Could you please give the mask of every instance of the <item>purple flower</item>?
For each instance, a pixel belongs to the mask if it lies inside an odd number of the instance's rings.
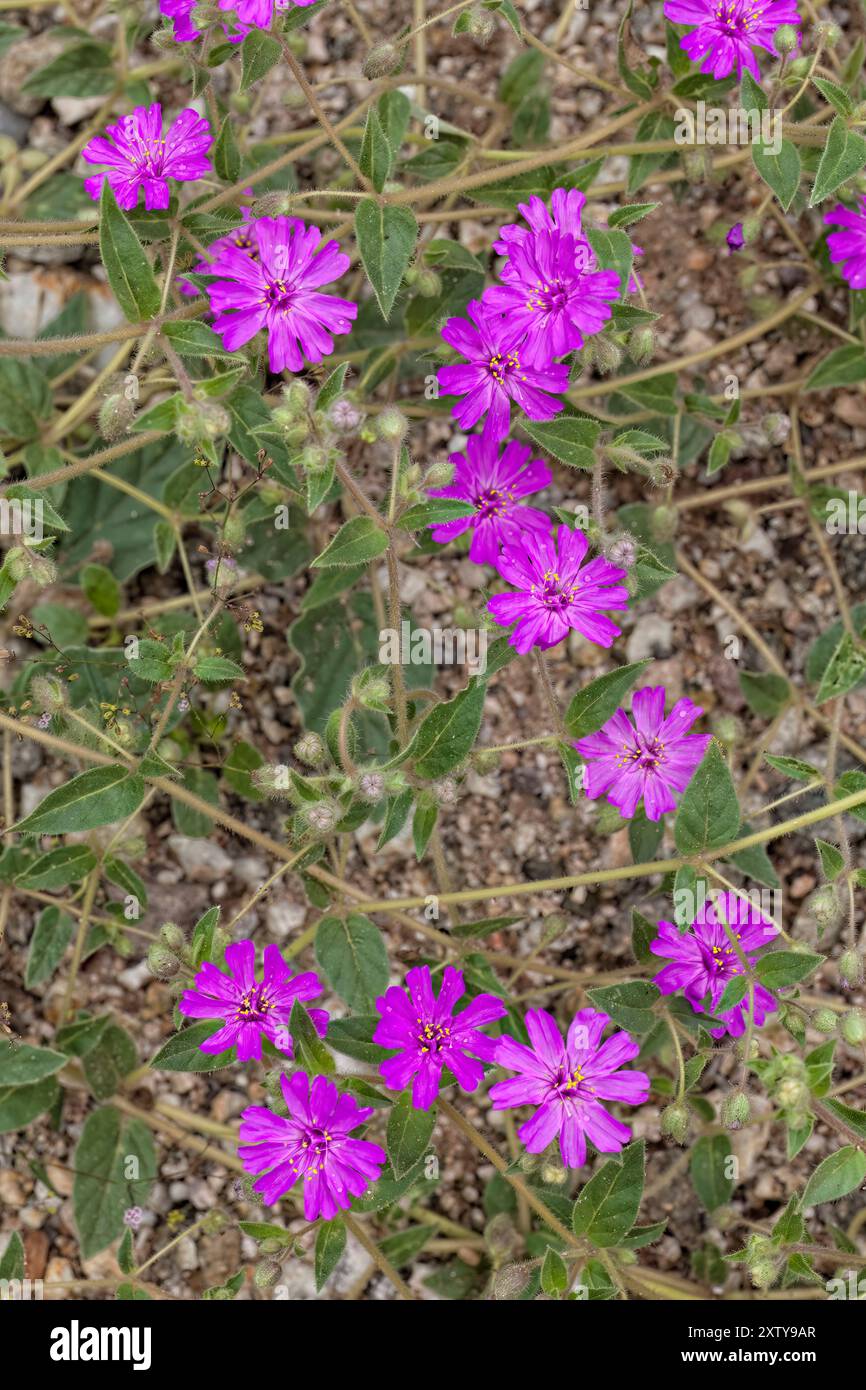
[[[760,71],[753,49],[757,47],[777,56],[773,40],[778,29],[785,25],[799,25],[801,21],[795,0],[666,0],[663,13],[672,23],[696,26],[680,40],[680,46],[694,62],[705,58],[700,70],[718,80],[727,77],[735,66],[737,78],[741,79],[744,67],[756,80],[760,81]]]
[[[551,194],[550,207],[537,195],[531,195],[529,203],[516,205],[528,226],[523,227],[516,223],[503,225],[499,232],[499,240],[493,243],[493,249],[500,255],[509,256],[516,246],[526,247],[537,235],[547,232],[555,232],[573,237],[576,254],[584,266],[593,259],[592,249],[582,233],[582,211],[586,201],[584,193],[575,189],[556,188]]]
[[[547,534],[551,527],[550,518],[541,510],[520,504],[519,500],[547,486],[551,481],[551,472],[541,460],[529,461],[532,452],[529,447],[514,441],[509,442],[501,453],[497,442],[483,433],[469,436],[465,453],[450,454],[450,461],[455,467],[454,481],[445,487],[428,489],[428,496],[463,500],[473,503],[475,514],[431,527],[432,538],[439,543],[446,544],[471,527],[472,535],[469,557],[474,563],[496,565],[500,543],[519,543],[521,528]]]
[[[510,426],[510,406],[512,399],[532,419],[547,421],[562,410],[562,402],[552,398],[568,389],[568,370],[566,366],[552,364],[543,369],[532,367],[525,361],[525,330],[492,310],[481,301],[470,301],[467,306],[468,318],[451,317],[441,331],[443,339],[467,359],[466,364],[445,366],[438,370],[438,382],[446,393],[466,398],[453,408],[452,414],[464,429],[469,429],[486,414],[484,430],[494,441],[506,439]]]
[[[294,977],[276,945],[265,946],[263,981],[258,983],[255,976],[255,946],[253,940],[243,940],[227,946],[225,954],[228,975],[209,962],[204,964],[195,978],[195,988],[185,991],[178,1005],[180,1013],[193,1018],[225,1019],[224,1025],[199,1045],[204,1053],[218,1053],[237,1044],[238,1061],[261,1060],[263,1036],[288,1057],[293,1057],[292,1040],[287,1028],[295,1000],[305,1002],[320,996],[323,988],[318,976],[311,971]],[[325,1037],[329,1015],[321,1009],[311,1009],[310,1017],[320,1037]]]
[[[400,1049],[398,1055],[383,1062],[379,1070],[390,1090],[403,1091],[413,1079],[412,1101],[415,1109],[428,1110],[438,1096],[443,1068],[449,1067],[463,1092],[475,1091],[484,1074],[480,1060],[493,1062],[496,1043],[478,1031],[480,1026],[506,1016],[507,1010],[502,1000],[491,994],[480,994],[455,1017],[454,1006],[466,991],[462,972],[450,966],[444,968],[438,1000],[432,990],[430,968],[426,965],[408,970],[406,977],[408,991],[392,986],[377,1002],[380,1018],[372,1040],[383,1047]]]
[[[234,11],[237,15],[240,33],[232,37],[244,37],[251,27],[267,30],[271,28],[275,9],[279,12],[289,9],[293,0],[218,0],[219,8],[224,11]],[[312,5],[316,0],[294,0],[294,4],[301,7]]]
[[[116,124],[105,127],[109,138],[95,137],[82,150],[83,158],[89,163],[107,165],[108,171],[83,180],[85,189],[94,200],[99,200],[104,180],[108,181],[119,207],[129,211],[137,207],[140,189],[144,189],[146,211],[168,209],[170,200],[169,178],[181,181],[197,180],[212,172],[212,166],[206,156],[213,139],[208,121],[191,108],[184,109],[172,122],[164,138],[162,108],[158,101],[147,108],[138,106],[132,114],[121,117]]]
[[[740,221],[731,226],[727,234],[726,239],[730,254],[741,249],[745,245],[745,240],[743,230],[743,225]]]
[[[517,1077],[494,1084],[489,1092],[496,1111],[528,1104],[539,1106],[531,1118],[519,1128],[518,1134],[530,1153],[540,1153],[558,1136],[563,1163],[571,1169],[585,1164],[587,1138],[600,1153],[618,1153],[631,1136],[629,1128],[611,1115],[600,1102],[607,1099],[636,1105],[648,1099],[650,1078],[643,1072],[618,1070],[641,1050],[625,1031],[617,1032],[602,1045],[600,1040],[610,1016],[589,1007],[576,1013],[564,1042],[555,1019],[544,1010],[528,1010],[525,1020],[531,1046],[526,1046],[510,1038],[501,1038],[496,1045],[496,1065],[518,1072]]]
[[[712,736],[690,734],[689,730],[704,711],[686,698],[679,700],[665,719],[665,688],[659,686],[645,688],[635,692],[632,698],[633,724],[624,709],[620,709],[595,733],[574,742],[573,746],[587,762],[586,793],[592,800],[606,792],[608,801],[619,808],[623,817],[632,818],[642,798],[647,818],[657,821],[677,804],[675,793],[684,792],[709,745]]]
[[[831,262],[835,264],[842,263],[842,275],[855,290],[866,288],[866,194],[861,199],[860,211],[852,211],[839,204],[824,216],[825,223],[842,226],[845,230],[828,235],[827,242]]]
[[[318,363],[335,349],[332,334],[347,333],[358,312],[356,303],[319,292],[319,288],[338,279],[349,268],[350,260],[334,240],[321,245],[321,230],[298,219],[261,217],[248,225],[258,244],[259,260],[233,246],[224,247],[210,267],[210,273],[220,278],[208,288],[211,306],[217,315],[213,325],[227,350],[235,351],[263,329],[268,331],[270,370],[301,372],[306,362]]]
[[[706,1012],[702,1002],[709,994],[708,1011],[714,1013],[728,982],[744,971],[722,923],[728,923],[750,967],[754,964],[755,954],[778,935],[778,929],[762,917],[752,904],[733,893],[722,893],[703,903],[697,916],[684,933],[668,920],[658,921],[659,935],[650,944],[651,952],[671,962],[653,978],[663,994],[672,994],[681,989],[696,1014]],[[718,1016],[723,1025],[709,1030],[715,1039],[728,1034],[737,1038],[744,1033],[748,1015],[748,993],[738,1006]],[[759,1027],[777,1007],[774,996],[757,982],[754,987],[754,1020]]]
[[[593,271],[594,258],[586,243],[569,234],[540,232],[528,240],[511,243],[509,257],[501,273],[504,283],[485,291],[484,304],[508,316],[509,327],[526,333],[526,342],[520,353],[530,366],[546,367],[551,361],[583,346],[585,335],[597,334],[611,315],[610,307],[620,296],[620,276],[614,271]]]
[[[589,545],[583,531],[561,526],[557,537],[525,532],[516,545],[508,544],[497,562],[500,574],[520,592],[496,595],[488,601],[488,608],[499,625],[518,624],[508,641],[519,653],[527,653],[534,645],[546,650],[560,642],[572,627],[598,646],[610,647],[621,630],[603,613],[607,610],[626,611],[628,594],[621,582],[626,578],[626,571],[616,567],[603,557],[597,557],[581,568]]]
[[[323,1076],[316,1076],[311,1087],[307,1073],[298,1071],[289,1078],[281,1075],[280,1086],[290,1116],[283,1118],[264,1106],[250,1106],[242,1113],[240,1131],[242,1143],[238,1151],[246,1172],[265,1174],[254,1185],[266,1205],[272,1205],[301,1178],[304,1182],[304,1213],[306,1220],[332,1219],[339,1209],[350,1209],[350,1196],[362,1196],[378,1178],[387,1155],[378,1144],[348,1137],[374,1113],[372,1107],[359,1107],[353,1096],[338,1093],[336,1086]]]
[[[174,36],[175,40],[179,42],[187,42],[192,41],[200,37],[200,32],[195,28],[191,19],[191,12],[200,0],[160,0],[159,10],[162,16],[172,19]]]

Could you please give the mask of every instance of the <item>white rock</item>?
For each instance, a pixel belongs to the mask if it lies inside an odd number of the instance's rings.
[[[229,873],[233,864],[228,855],[219,846],[208,840],[177,835],[169,837],[168,844],[186,874],[195,882],[213,883]]]

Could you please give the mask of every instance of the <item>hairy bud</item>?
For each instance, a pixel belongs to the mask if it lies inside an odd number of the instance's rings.
[[[843,1039],[852,1047],[860,1047],[866,1039],[866,1017],[860,1010],[852,1010],[842,1017],[839,1027]]]
[[[365,419],[365,414],[358,404],[348,396],[339,396],[331,403],[326,414],[327,423],[339,435],[350,435],[356,433]]]
[[[483,47],[489,42],[495,31],[496,25],[493,15],[477,6],[470,11],[465,32],[469,34],[478,45]]]
[[[518,1300],[528,1287],[531,1276],[532,1268],[529,1263],[521,1264],[514,1263],[505,1266],[495,1274],[493,1282],[493,1298],[498,1301]]]
[[[186,939],[185,934],[181,928],[173,922],[169,922],[164,924],[159,933],[161,942],[172,951],[176,952],[184,949],[186,945]]]
[[[162,980],[169,980],[177,974],[180,968],[180,964],[172,952],[163,944],[156,942],[151,945],[148,951],[146,959],[148,968],[155,977]]]
[[[424,268],[418,271],[416,282],[416,291],[423,298],[434,298],[442,292],[442,281],[440,276],[431,269]]]
[[[729,748],[734,746],[741,741],[744,733],[743,725],[737,717],[728,713],[717,715],[712,722],[713,732],[720,743]]]
[[[388,407],[379,414],[377,421],[377,433],[380,439],[390,442],[397,443],[403,440],[408,432],[409,423],[406,417],[396,407]]]
[[[641,366],[648,364],[654,355],[655,347],[655,335],[650,325],[644,325],[633,330],[627,341],[627,351],[632,360],[636,365]]]
[[[307,732],[296,742],[293,748],[294,756],[301,762],[311,767],[317,767],[322,764],[326,756],[325,744],[320,736],[313,732]]]
[[[677,532],[678,526],[678,513],[676,507],[663,505],[655,508],[651,518],[651,532],[654,539],[660,542],[667,542],[673,540]]]
[[[864,969],[863,957],[859,952],[852,948],[843,953],[838,962],[839,973],[845,983],[852,988],[857,986],[863,981]]]
[[[362,68],[363,75],[370,80],[392,75],[400,68],[405,51],[393,43],[386,41],[375,45],[370,49]]]
[[[632,536],[626,533],[621,533],[613,538],[607,547],[606,552],[607,559],[614,565],[625,570],[631,569],[636,562],[638,554],[638,543]]]
[[[362,799],[371,803],[375,803],[382,799],[385,789],[385,780],[383,774],[377,771],[366,771],[359,776],[357,786],[358,793]]]
[[[799,47],[799,33],[795,25],[785,24],[777,29],[772,39],[777,53],[782,54],[789,54]]]
[[[818,888],[811,896],[808,901],[808,909],[821,932],[836,925],[842,918],[842,907],[835,889],[831,884],[825,884]]]
[[[746,1094],[740,1090],[727,1096],[722,1107],[722,1123],[731,1130],[737,1130],[749,1120],[750,1114],[750,1103]]]
[[[265,1289],[271,1287],[277,1283],[281,1275],[281,1264],[272,1258],[265,1258],[257,1265],[254,1275],[254,1283],[257,1287]]]
[[[791,428],[791,421],[788,415],[778,412],[765,415],[760,423],[769,444],[776,446],[783,444],[789,435]]]
[[[682,1145],[686,1143],[689,1129],[689,1112],[687,1106],[678,1102],[668,1106],[662,1111],[660,1119],[660,1130],[662,1135],[670,1138],[678,1144]]]
[[[108,443],[114,442],[126,433],[133,420],[135,412],[134,400],[128,399],[123,392],[115,391],[105,397],[100,407],[98,415],[98,426],[101,437]]]
[[[816,1011],[811,1020],[813,1027],[818,1031],[825,1034],[830,1034],[835,1033],[837,1025],[837,1015],[831,1008],[821,1008]]]
[[[43,711],[55,712],[64,708],[68,702],[68,692],[66,687],[60,680],[53,676],[41,676],[36,676],[31,680],[29,690],[34,703]]]
[[[334,803],[323,800],[323,801],[304,807],[303,814],[308,828],[317,835],[326,836],[333,831],[340,817],[340,808]]]

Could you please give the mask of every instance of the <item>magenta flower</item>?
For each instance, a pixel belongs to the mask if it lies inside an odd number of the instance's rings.
[[[377,1002],[380,1018],[372,1039],[383,1047],[399,1049],[398,1055],[383,1062],[379,1070],[390,1090],[403,1091],[413,1079],[412,1102],[415,1109],[428,1110],[438,1096],[443,1068],[449,1067],[463,1092],[475,1091],[485,1072],[478,1058],[493,1062],[496,1043],[477,1030],[483,1025],[505,1016],[507,1011],[502,1000],[491,994],[479,994],[465,1009],[455,1015],[454,1006],[465,993],[463,973],[450,966],[445,966],[438,1000],[432,990],[430,968],[426,965],[408,970],[406,977],[408,991],[392,986]]]
[[[119,207],[129,211],[136,209],[140,189],[145,189],[145,207],[148,211],[168,209],[170,200],[169,179],[188,181],[199,179],[212,172],[212,165],[206,156],[213,139],[208,121],[191,108],[184,109],[172,122],[164,138],[162,108],[158,101],[147,108],[138,106],[132,114],[121,117],[116,124],[105,127],[109,138],[95,137],[82,150],[83,157],[88,163],[108,165],[107,171],[85,179],[84,186],[91,198],[98,201],[105,179],[109,182]]]
[[[225,1019],[224,1025],[200,1045],[200,1051],[214,1054],[236,1045],[239,1062],[262,1058],[262,1036],[289,1057],[294,1056],[288,1025],[294,1001],[299,1000],[305,1003],[321,994],[323,987],[317,975],[311,971],[294,977],[276,945],[265,946],[263,981],[258,983],[255,976],[255,946],[253,940],[243,940],[228,946],[225,953],[228,975],[209,962],[204,964],[195,978],[195,988],[185,991],[178,1005],[180,1013],[193,1018]],[[319,1035],[325,1037],[329,1014],[319,1009],[311,1009],[310,1017]]]
[[[547,466],[539,459],[530,462],[531,448],[511,440],[501,454],[497,442],[483,433],[469,436],[465,453],[450,454],[450,461],[455,467],[454,481],[445,487],[428,489],[428,496],[462,500],[473,503],[475,514],[431,527],[433,540],[445,545],[471,527],[472,535],[469,557],[474,563],[496,565],[500,543],[518,543],[522,529],[543,533],[549,532],[552,523],[546,513],[520,503],[521,499],[549,485],[552,475]]]
[[[632,818],[642,798],[647,818],[657,822],[665,811],[676,809],[676,795],[684,791],[709,746],[711,735],[690,735],[689,730],[704,711],[686,698],[679,700],[665,719],[665,688],[658,686],[635,691],[632,698],[633,724],[624,709],[620,709],[595,733],[574,742],[573,746],[586,761],[586,790],[589,798],[594,799],[606,792],[608,801],[619,808],[623,817]]]
[[[235,11],[239,22],[239,34],[233,37],[244,37],[251,27],[267,30],[271,28],[275,9],[279,12],[289,9],[293,0],[218,0],[219,8],[224,11]],[[294,0],[294,4],[300,7],[306,7],[313,4],[316,0]]]
[[[755,953],[779,935],[776,926],[762,917],[752,904],[733,893],[720,893],[702,904],[697,916],[685,932],[667,920],[658,921],[659,934],[650,944],[650,951],[670,962],[653,979],[664,995],[682,990],[695,1013],[714,1013],[728,982],[744,971],[722,923],[728,923],[750,967],[755,963]],[[717,1016],[722,1025],[708,1029],[715,1039],[728,1034],[737,1038],[745,1032],[748,1015],[748,992],[738,1006]],[[754,1018],[760,1027],[777,1006],[774,996],[761,985],[754,983]],[[702,1002],[708,997],[708,1008]]]
[[[729,250],[729,254],[741,250],[745,243],[743,225],[740,221],[731,226],[726,236],[726,240]]]
[[[311,1084],[306,1073],[298,1071],[290,1077],[281,1076],[280,1085],[289,1115],[283,1118],[264,1106],[249,1106],[241,1115],[239,1154],[246,1172],[264,1174],[254,1185],[266,1205],[272,1205],[300,1179],[304,1181],[304,1213],[306,1220],[332,1219],[339,1209],[349,1210],[351,1196],[361,1197],[378,1178],[387,1156],[379,1144],[351,1138],[350,1134],[373,1115],[373,1107],[359,1107],[353,1096],[339,1093],[333,1083],[319,1074]]]
[[[620,293],[620,276],[614,271],[591,271],[594,257],[584,249],[588,245],[569,234],[542,232],[526,241],[511,243],[508,259],[501,273],[503,284],[488,289],[484,296],[484,304],[508,316],[509,327],[522,330],[527,336],[520,354],[530,366],[546,367],[552,359],[581,348],[587,335],[598,333],[611,316],[610,304],[618,300]]]
[[[200,37],[200,31],[195,28],[191,18],[191,12],[201,0],[160,0],[159,9],[162,16],[172,19],[174,37],[177,42],[190,42]]]
[[[824,216],[824,223],[838,225],[846,230],[828,234],[827,244],[832,264],[842,264],[841,274],[855,290],[866,288],[866,194],[861,197],[860,211],[852,211],[839,204]]]
[[[700,70],[718,80],[727,77],[735,67],[738,81],[746,68],[758,82],[761,74],[753,49],[760,48],[777,56],[773,40],[779,28],[786,25],[798,26],[801,22],[795,0],[666,0],[663,13],[672,23],[696,26],[680,40],[680,46],[694,62],[704,57]]]
[[[518,623],[508,642],[520,653],[526,653],[534,646],[546,649],[558,644],[572,627],[598,646],[609,647],[621,631],[604,613],[608,610],[626,612],[628,592],[621,582],[628,573],[599,556],[582,566],[589,545],[583,531],[561,526],[557,537],[525,531],[517,544],[507,544],[497,563],[500,574],[520,592],[496,595],[489,600],[488,609],[498,624],[505,626]]]
[[[552,191],[549,207],[538,195],[532,194],[528,204],[520,203],[516,206],[528,225],[524,227],[516,223],[503,225],[499,232],[499,240],[493,243],[493,248],[499,255],[508,256],[516,246],[524,247],[540,234],[551,232],[570,236],[574,239],[575,252],[584,268],[592,261],[593,255],[589,242],[585,239],[582,228],[582,211],[586,201],[585,194],[577,189],[558,188]]]
[[[496,1065],[518,1072],[518,1076],[492,1085],[490,1095],[496,1111],[528,1104],[539,1107],[517,1132],[530,1153],[541,1153],[558,1136],[563,1163],[568,1168],[579,1168],[586,1162],[586,1139],[601,1153],[617,1153],[630,1138],[630,1128],[612,1116],[601,1103],[605,1100],[641,1104],[649,1095],[649,1078],[644,1072],[619,1070],[641,1050],[625,1031],[619,1031],[601,1045],[601,1037],[610,1016],[589,1007],[576,1013],[564,1042],[555,1019],[544,1010],[528,1010],[525,1020],[531,1046],[526,1046],[510,1038],[501,1038],[496,1045]]]
[[[568,388],[568,368],[564,365],[551,364],[545,368],[531,367],[524,358],[525,336],[523,327],[515,325],[480,301],[470,301],[467,306],[468,318],[450,317],[441,331],[443,339],[467,359],[466,364],[445,366],[438,370],[438,382],[446,393],[465,398],[451,412],[463,429],[469,429],[485,416],[484,432],[495,441],[506,439],[510,426],[510,407],[512,399],[531,419],[548,420],[562,410],[562,402],[553,398]]]
[[[234,246],[224,247],[208,269],[220,278],[208,288],[211,306],[217,315],[213,326],[230,352],[246,344],[260,330],[267,329],[271,371],[302,371],[306,362],[318,363],[335,349],[332,334],[346,334],[357,315],[357,305],[347,300],[319,292],[319,288],[338,279],[349,268],[350,261],[334,240],[320,246],[322,234],[316,226],[306,226],[300,219],[261,217],[248,225],[258,244],[258,260]]]

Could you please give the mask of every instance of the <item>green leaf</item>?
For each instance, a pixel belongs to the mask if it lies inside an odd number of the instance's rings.
[[[150,1063],[152,1068],[176,1072],[209,1072],[223,1068],[234,1060],[233,1049],[215,1054],[200,1051],[200,1045],[223,1025],[208,1018],[181,1030],[160,1049]]]
[[[144,1205],[156,1174],[156,1159],[151,1132],[141,1121],[123,1116],[111,1106],[99,1108],[87,1117],[74,1155],[75,1179],[73,1191],[74,1216],[80,1239],[82,1258],[88,1259],[105,1248],[122,1233],[124,1212],[131,1206]]]
[[[637,1216],[643,1191],[645,1162],[644,1140],[630,1143],[622,1152],[620,1163],[609,1159],[583,1187],[574,1205],[572,1221],[574,1233],[579,1236],[586,1235],[596,1245],[604,1247],[616,1246],[632,1227]]]
[[[474,676],[465,688],[449,701],[437,703],[419,725],[408,752],[417,775],[426,779],[438,779],[459,765],[468,755],[476,740],[482,717],[486,683]]]
[[[436,1226],[426,1225],[424,1226],[413,1226],[386,1237],[381,1241],[379,1247],[382,1254],[397,1268],[411,1264],[430,1239],[438,1233]]]
[[[381,192],[389,175],[393,159],[392,147],[384,130],[376,107],[371,107],[368,111],[361,148],[359,163],[361,170],[371,181],[377,192]]]
[[[866,167],[866,139],[847,127],[843,118],[837,115],[831,126],[816,174],[809,205],[813,207],[827,198],[842,184]]]
[[[660,996],[659,988],[650,981],[629,981],[622,984],[598,987],[588,990],[589,997],[598,1008],[609,1014],[613,1021],[622,1027],[639,1034],[647,1032],[656,1023],[656,1017],[652,1011],[654,1005]]]
[[[476,511],[474,504],[454,499],[434,498],[410,507],[400,516],[398,524],[402,528],[409,531],[418,531],[426,526],[439,525],[455,520],[474,515]]]
[[[345,920],[335,917],[325,917],[318,926],[315,945],[316,959],[336,993],[356,1012],[369,1014],[374,1012],[376,999],[388,987],[389,965],[382,934],[366,916],[351,913]]]
[[[222,341],[209,326],[197,320],[184,322],[168,323],[161,330],[162,334],[181,357],[199,358],[212,358],[223,361],[237,362],[237,355],[225,350],[222,345]]]
[[[644,659],[616,669],[592,681],[572,698],[565,716],[565,727],[570,736],[577,739],[595,732],[615,714],[627,692],[631,689],[641,672],[652,663],[652,659]]]
[[[121,766],[112,765],[95,768],[80,774],[47,795],[35,810],[15,827],[20,832],[55,835],[81,831],[124,820],[135,812],[143,800],[145,788],[143,778]]]
[[[764,760],[777,771],[792,779],[806,783],[821,779],[821,772],[812,765],[798,759],[771,755],[764,753]]]
[[[391,1110],[387,1125],[386,1148],[394,1175],[398,1180],[413,1169],[427,1151],[435,1122],[435,1106],[426,1112],[413,1106],[410,1090],[401,1093]]]
[[[91,1090],[97,1100],[107,1100],[119,1090],[124,1079],[138,1064],[137,1049],[131,1036],[111,1019],[95,1046],[86,1053],[83,1060],[84,1073]]]
[[[45,66],[30,75],[21,86],[21,91],[26,94],[48,98],[69,97],[84,99],[104,96],[112,91],[115,80],[112,69],[112,56],[109,46],[89,40],[72,44]]]
[[[0,1281],[14,1280],[23,1280],[25,1276],[25,1254],[21,1236],[17,1231],[13,1231],[3,1254],[0,1258]]]
[[[295,1000],[290,1014],[289,1029],[296,1064],[311,1075],[319,1074],[326,1075],[332,1074],[335,1069],[335,1063],[330,1053],[323,1043],[308,1012],[300,1000]]]
[[[342,1220],[338,1217],[332,1220],[321,1222],[317,1231],[314,1261],[316,1291],[320,1292],[329,1279],[345,1250],[347,1238],[347,1230]]]
[[[830,1039],[807,1054],[805,1058],[807,1081],[811,1091],[817,1096],[825,1095],[830,1085],[833,1071],[836,1040]]]
[[[273,36],[258,28],[253,28],[244,38],[241,49],[241,74],[240,91],[243,92],[260,80],[279,62],[282,52],[279,41]]]
[[[237,181],[241,168],[241,160],[234,134],[235,115],[229,114],[224,120],[218,137],[213,147],[212,153],[214,169],[218,177],[231,185]]]
[[[780,950],[771,952],[757,961],[756,974],[761,983],[770,990],[777,990],[797,983],[818,968],[825,960],[824,956],[814,954]]]
[[[685,856],[696,855],[707,849],[719,848],[736,836],[740,823],[740,811],[732,778],[719,746],[714,739],[683,794],[674,825],[674,838],[678,851]]]
[[[51,395],[46,378],[36,367],[27,362],[4,359],[0,360],[0,434],[15,439],[27,441],[36,437],[40,431],[40,419],[47,418],[51,410]]]
[[[344,524],[323,552],[312,561],[312,567],[317,568],[339,566],[353,566],[366,563],[387,551],[388,541],[386,531],[369,516],[360,515],[352,518]]]
[[[96,865],[96,858],[88,846],[79,844],[59,847],[39,856],[15,881],[23,888],[52,892],[81,881]]]
[[[542,1291],[550,1297],[558,1298],[568,1290],[569,1284],[568,1268],[562,1256],[556,1251],[548,1247],[542,1263],[540,1279]]]
[[[772,147],[759,144],[752,144],[752,156],[754,167],[760,176],[771,189],[778,199],[783,211],[788,210],[799,187],[801,172],[801,160],[797,147],[788,140],[782,139],[778,153],[773,153]]]
[[[37,1048],[26,1044],[12,1045],[4,1041],[0,1046],[0,1088],[30,1085],[40,1081],[60,1070],[66,1063],[68,1059],[64,1053],[44,1048]]]
[[[172,818],[176,827],[180,834],[195,838],[200,838],[210,835],[213,830],[213,820],[203,812],[187,805],[179,800],[172,799]],[[219,785],[216,777],[210,771],[193,766],[184,771],[181,781],[183,787],[204,801],[214,806],[219,805]]]
[[[857,686],[866,674],[866,646],[861,639],[854,639],[848,632],[844,632],[823,673],[815,699],[816,704],[820,705],[826,700],[842,696]]]
[[[521,430],[553,457],[570,466],[591,471],[595,464],[594,448],[600,429],[597,422],[578,416],[560,415],[553,420],[544,422],[520,419]]]
[[[25,987],[31,989],[50,978],[65,953],[74,932],[74,925],[71,919],[54,906],[45,908],[38,918],[30,944],[25,975]]]
[[[843,87],[828,79],[813,76],[812,81],[828,102],[832,105],[839,115],[849,117],[853,114],[854,106],[848,91]]]
[[[790,686],[786,679],[774,673],[755,673],[744,671],[739,674],[740,687],[751,709],[762,718],[772,719],[776,717],[790,700],[791,695]]]
[[[207,910],[199,919],[194,926],[191,946],[191,951],[193,966],[197,969],[206,961],[217,963],[214,958],[214,932],[218,925],[220,917],[220,906],[214,906]]]
[[[828,882],[834,882],[844,867],[844,859],[843,855],[837,846],[816,837],[815,843],[820,855],[822,871]]]
[[[418,224],[411,210],[402,206],[381,206],[371,198],[359,201],[355,219],[355,231],[361,259],[384,319],[388,319],[406,270],[414,253],[418,230]]]
[[[611,212],[608,218],[608,227],[613,228],[624,228],[641,219],[654,211],[661,205],[657,202],[650,202],[637,204],[623,205]]]
[[[803,1196],[803,1206],[813,1206],[825,1202],[838,1200],[859,1187],[866,1176],[866,1152],[849,1144],[823,1160],[808,1181]]]
[[[420,861],[423,857],[438,819],[438,806],[434,798],[428,793],[422,793],[417,800],[412,826],[413,842],[417,859]]]
[[[825,1107],[830,1111],[861,1139],[866,1139],[866,1114],[835,1099],[828,1097],[824,1102]]]
[[[124,315],[130,322],[147,321],[160,312],[161,292],[139,238],[123,211],[118,207],[107,178],[103,184],[100,205],[99,244],[101,257],[111,288]]]
[[[88,564],[82,568],[80,579],[82,590],[89,601],[100,614],[112,618],[119,612],[121,594],[117,580],[110,570],[99,564]]]
[[[823,390],[857,384],[866,380],[866,351],[860,344],[847,344],[832,351],[818,362],[810,374],[804,386],[805,391]]]
[[[338,1053],[372,1065],[377,1066],[388,1056],[387,1050],[372,1042],[372,1037],[379,1020],[378,1015],[360,1015],[356,1014],[351,1017],[329,1020],[327,1039],[329,1046]]]
[[[650,943],[658,934],[657,926],[636,909],[632,907],[632,945],[636,960],[642,964],[653,963],[658,959],[650,949]]]
[[[200,681],[219,683],[228,682],[245,678],[244,669],[236,663],[223,656],[211,655],[198,658],[193,667],[194,674]]]
[[[690,1161],[690,1174],[696,1193],[706,1209],[711,1213],[729,1201],[735,1187],[735,1180],[728,1175],[732,1166],[730,1162],[733,1153],[730,1141],[726,1134],[704,1135],[698,1139],[693,1148]]]
[[[27,1086],[0,1086],[0,1134],[21,1129],[41,1114],[54,1108],[61,1094],[59,1084],[54,1076],[49,1076],[41,1081]]]

